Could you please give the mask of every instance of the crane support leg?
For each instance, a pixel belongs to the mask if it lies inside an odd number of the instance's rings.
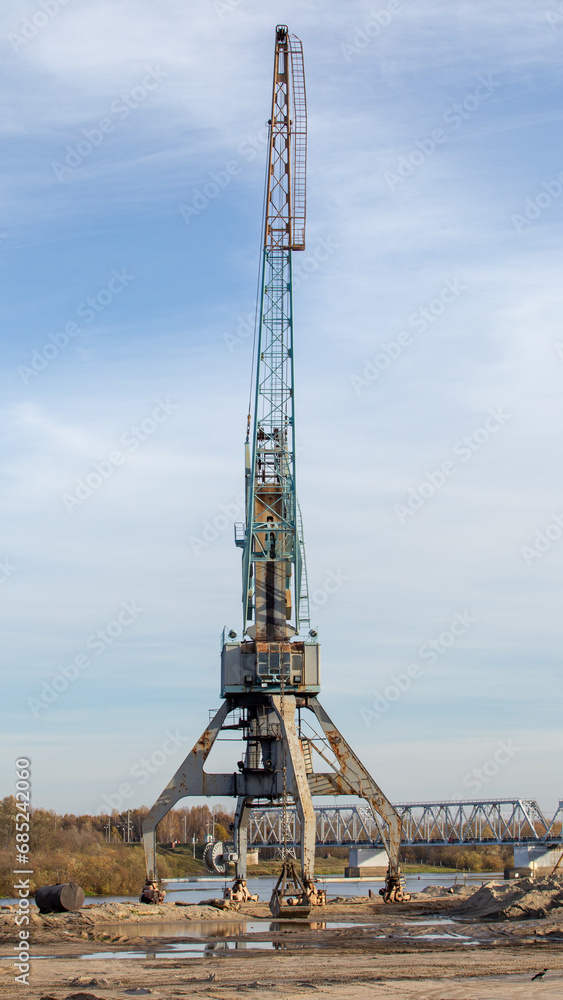
[[[308,882],[313,879],[314,871],[316,836],[316,819],[303,755],[297,731],[295,718],[296,712],[296,696],[286,694],[283,698],[279,695],[272,695],[272,704],[279,716],[286,748],[289,753],[293,775],[293,791],[301,826],[301,867],[303,879]]]
[[[234,843],[235,851],[238,857],[236,863],[236,879],[246,879],[248,839],[248,827],[253,798],[245,796],[238,796],[234,822]]]
[[[346,792],[358,795],[368,801],[377,824],[381,831],[383,841],[389,860],[387,887],[393,893],[393,899],[400,889],[400,873],[399,858],[401,831],[401,821],[397,812],[338,730],[316,698],[311,698],[308,706],[314,713],[320,724],[338,762],[340,770],[331,781],[336,788]],[[380,816],[388,826],[387,837],[379,821]]]
[[[206,730],[185,759],[148,814],[143,823],[143,838],[145,854],[147,881],[156,881],[158,877],[156,861],[156,831],[158,824],[176,803],[184,797],[194,795],[233,795],[233,775],[225,774],[206,774],[202,768],[221,729],[223,723],[230,709],[229,701],[225,701],[212,720]]]

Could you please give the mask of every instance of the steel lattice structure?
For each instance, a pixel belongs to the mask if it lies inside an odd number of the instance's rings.
[[[362,798],[369,806],[389,859],[386,900],[403,899],[399,862],[400,820],[396,810],[329,717],[316,696],[320,693],[320,650],[316,630],[311,629],[302,520],[297,501],[295,473],[294,338],[292,255],[305,249],[306,103],[302,45],[285,24],[276,26],[274,68],[264,206],[265,223],[261,259],[259,314],[254,358],[255,386],[253,412],[248,413],[245,449],[245,524],[235,527],[235,542],[242,550],[242,631],[223,631],[221,658],[221,706],[142,822],[148,883],[156,880],[156,826],[179,799],[191,796],[229,796],[237,799],[233,835],[237,879],[245,879],[249,816],[255,801],[281,803],[278,840],[284,850],[290,836],[297,837],[296,823],[284,832],[285,803],[294,802],[299,818],[301,877],[308,893],[314,894],[315,828],[313,796],[344,795]],[[228,729],[231,738],[237,730],[243,749],[235,769],[221,774],[205,771],[205,762],[216,740]],[[309,712],[321,732],[313,739],[304,731],[302,717]],[[323,771],[315,771],[312,761],[313,749],[323,760]]]
[[[257,351],[257,369],[251,463],[247,470],[246,532],[240,543],[243,548],[243,632],[256,611],[264,604],[260,592],[266,589],[276,596],[269,614],[270,639],[287,638],[287,594],[293,588],[295,633],[300,633],[300,601],[302,590],[302,546],[299,539],[295,477],[294,353],[293,344],[292,251],[305,250],[306,130],[306,104],[302,48],[300,40],[283,29],[276,43],[268,157],[266,210]]]
[[[561,831],[556,828],[563,818],[563,801],[559,805],[553,819],[547,819],[536,801],[531,799],[505,799],[501,800],[473,800],[454,802],[428,802],[394,805],[402,820],[401,845],[406,846],[446,846],[454,844],[494,844],[511,845],[523,843],[552,844],[563,843]],[[384,847],[381,833],[370,810],[364,806],[333,807],[315,807],[317,846],[343,846],[352,845]],[[250,814],[249,840],[255,846],[277,845],[281,835],[281,810],[274,808],[254,808]],[[291,808],[288,812],[289,840],[292,844],[298,844],[300,835],[299,821],[295,810]]]

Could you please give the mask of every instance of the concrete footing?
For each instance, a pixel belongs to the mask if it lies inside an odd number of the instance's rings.
[[[380,877],[385,877],[387,870],[387,865],[383,866],[355,866],[345,867],[344,874],[346,878]]]
[[[504,879],[526,878],[530,877],[533,871],[528,865],[523,867],[508,867],[504,869]]]
[[[386,851],[380,849],[362,848],[351,848],[349,855],[349,866],[345,868],[345,877],[355,878],[364,877],[376,877],[385,876],[388,865],[388,857]]]

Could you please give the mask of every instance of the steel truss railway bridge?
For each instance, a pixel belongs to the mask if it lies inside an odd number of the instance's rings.
[[[555,815],[549,820],[534,799],[503,799],[499,800],[473,800],[442,802],[425,802],[394,805],[402,819],[402,846],[513,845],[520,844],[557,846],[563,843],[561,827],[563,819],[563,801],[560,801]],[[383,847],[381,832],[369,808],[364,805],[315,807],[317,846],[350,846]],[[275,846],[282,843],[282,808],[254,807],[250,813],[249,844],[256,846]],[[286,844],[296,846],[300,841],[300,824],[295,808],[287,808]]]

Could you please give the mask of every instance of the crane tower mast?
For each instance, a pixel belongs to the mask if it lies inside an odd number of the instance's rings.
[[[245,450],[246,524],[235,525],[235,542],[242,550],[242,635],[224,630],[221,657],[221,706],[145,819],[143,826],[148,882],[156,880],[156,826],[177,801],[187,796],[233,796],[236,800],[233,858],[238,879],[245,879],[249,816],[253,802],[295,803],[300,823],[302,884],[311,900],[316,899],[314,876],[316,829],[312,795],[355,795],[368,800],[390,859],[385,890],[387,900],[403,898],[399,864],[400,822],[399,815],[320,705],[320,649],[315,631],[309,628],[303,537],[295,483],[295,416],[292,277],[292,253],[305,250],[306,105],[302,45],[282,24],[276,28],[273,86],[269,135],[253,415],[248,416]],[[206,772],[204,765],[213,746],[224,730],[238,730],[245,749],[234,773]],[[314,717],[311,724],[303,722],[302,709]],[[321,759],[320,770],[314,769],[315,751]]]
[[[251,462],[247,451],[246,502],[246,532],[237,542],[243,546],[243,630],[258,641],[283,640],[300,631],[300,607],[302,563],[298,531],[295,480],[295,441],[292,264],[292,252],[305,249],[306,103],[302,48],[300,40],[289,34],[286,26],[277,26],[265,201],[265,219],[252,448]]]

